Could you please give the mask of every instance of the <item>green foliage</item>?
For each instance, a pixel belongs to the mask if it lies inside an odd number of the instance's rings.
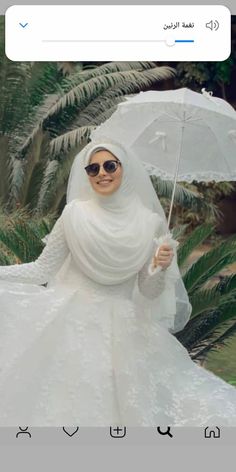
[[[223,268],[235,262],[236,262],[236,234],[227,240],[222,242],[202,256],[194,263],[192,265],[188,271],[184,274],[183,279],[186,287],[190,296],[197,289],[201,287],[211,278],[215,275],[219,273]]]
[[[2,211],[0,215],[0,261],[1,265],[6,265],[14,263],[23,263],[30,262],[38,257],[42,251],[45,245],[43,239],[52,228],[55,217],[54,215],[49,215],[46,217],[39,217],[33,216],[25,210],[17,210],[10,214],[6,214]]]
[[[217,90],[219,85],[225,84],[229,84],[231,77],[233,68],[235,63],[235,59],[231,55],[227,60],[220,62],[213,62],[209,63],[199,62],[184,62],[178,63],[177,69],[178,75],[176,80],[180,86],[187,86],[195,90],[200,92],[203,87],[214,92]]]
[[[189,295],[190,302],[192,306],[192,312],[190,320],[184,329],[175,335],[179,340],[189,351],[192,358],[198,360],[203,360],[209,351],[218,349],[228,342],[236,332],[236,274],[225,276],[221,275],[223,270],[231,264],[236,261],[236,237],[235,235],[223,241],[201,256],[194,262],[188,265],[186,270],[186,262],[191,255],[191,251],[197,247],[204,239],[210,235],[214,228],[209,225],[202,225],[194,230],[192,234],[178,247],[178,258],[181,270],[185,269],[183,277],[184,282]],[[216,277],[219,282],[214,282]]]
[[[180,245],[178,249],[178,264],[180,268],[183,266],[185,262],[192,252],[195,249],[211,234],[212,234],[214,228],[210,225],[202,225],[198,227],[197,227],[195,231],[181,244]]]
[[[235,309],[236,299],[234,299],[234,303],[230,302],[223,305],[218,309],[210,311],[199,317],[190,321],[185,329],[177,336],[181,343],[187,348],[194,359],[203,359],[209,351],[214,350],[223,345],[230,340],[235,333],[236,307]]]
[[[235,303],[234,302],[236,294],[236,274],[232,274],[234,275],[228,277],[224,277],[224,283],[221,281],[213,286],[213,288],[209,289],[204,289],[198,290],[189,298],[193,308],[192,311],[192,317],[199,315],[206,312],[208,310],[216,309],[221,306],[229,302]]]
[[[181,225],[177,225],[173,228],[171,230],[171,234],[172,232],[173,239],[180,240],[182,238],[188,227],[188,225],[187,224],[183,224]]]
[[[235,182],[197,182],[195,181],[190,184],[185,182],[184,187],[190,191],[198,195],[198,206],[194,203],[190,206],[183,205],[176,210],[176,216],[179,222],[183,221],[189,225],[189,231],[193,230],[197,226],[203,224],[207,220],[209,224],[216,225],[222,216],[221,212],[218,207],[219,202],[225,197],[231,195],[235,190]],[[204,205],[199,205],[203,199]]]
[[[157,66],[155,62],[116,62],[100,64],[64,63],[18,63],[8,60],[4,51],[4,24],[1,20],[0,29],[0,89],[1,93],[0,114],[0,145],[1,149],[0,168],[0,198],[10,211],[20,206],[28,208],[42,214],[46,214],[50,207],[59,212],[65,198],[66,186],[70,167],[77,152],[88,142],[91,131],[113,113],[118,103],[124,100],[125,95],[145,90],[173,76],[175,72],[173,68],[166,66]]]
[[[200,213],[204,215],[209,217],[217,215],[217,210],[215,206],[211,204],[211,202],[206,200],[200,192],[196,189],[190,188],[183,183],[177,183],[176,186],[174,200],[175,205],[178,205],[181,209],[185,208],[189,210],[190,208],[195,213]],[[174,185],[173,181],[163,180],[159,177],[155,176],[151,176],[151,180],[154,188],[159,198],[163,200],[162,201],[167,213],[168,211],[169,202],[171,198]]]

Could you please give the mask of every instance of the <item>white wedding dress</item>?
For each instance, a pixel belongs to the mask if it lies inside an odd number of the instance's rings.
[[[0,426],[28,425],[33,426],[108,426],[112,425],[145,426],[167,425],[178,426],[198,426],[217,425],[236,426],[236,389],[192,361],[187,351],[170,332],[162,326],[150,313],[133,302],[132,294],[137,278],[140,291],[148,298],[159,297],[167,282],[168,270],[150,275],[148,269],[154,250],[138,275],[120,284],[110,285],[99,284],[86,275],[74,261],[68,246],[61,216],[55,225],[44,250],[38,260],[32,263],[0,268],[0,280]]]

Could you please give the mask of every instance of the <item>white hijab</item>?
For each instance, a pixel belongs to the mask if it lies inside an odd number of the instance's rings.
[[[81,199],[82,195],[72,201],[65,209],[64,214],[65,229],[67,241],[74,259],[87,276],[99,283],[109,285],[122,283],[138,273],[148,258],[160,217],[145,206],[136,192],[132,174],[131,162],[125,150],[117,145],[104,143],[102,144],[89,146],[87,150],[80,158],[80,165],[83,178],[78,181],[78,189],[86,199]],[[99,194],[91,187],[85,192],[89,180],[84,168],[89,162],[93,154],[100,149],[106,149],[119,159],[122,165],[123,173],[120,187],[113,194],[105,196]]]
[[[91,142],[77,155],[73,163],[68,184],[67,197],[67,204],[63,213],[66,238],[72,254],[75,261],[88,277],[101,284],[109,285],[121,283],[138,273],[150,256],[154,237],[159,237],[168,232],[167,221],[162,207],[152,185],[149,177],[141,162],[130,149],[125,149],[118,144],[105,139],[104,142]],[[166,272],[166,287],[161,295],[154,300],[149,300],[141,295],[136,284],[133,296],[135,302],[143,314],[149,310],[153,317],[172,332],[181,331],[190,318],[191,310],[188,295],[182,280],[177,263],[177,254]],[[106,196],[99,195],[92,187],[84,168],[89,162],[93,153],[101,148],[109,151],[121,161],[123,170],[121,186],[112,195]]]

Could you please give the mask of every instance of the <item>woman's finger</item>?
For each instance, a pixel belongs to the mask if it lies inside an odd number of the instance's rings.
[[[159,254],[159,258],[162,259],[164,258],[165,259],[173,258],[173,254],[171,253],[164,254],[166,253],[162,254]]]
[[[173,257],[174,253],[172,251],[170,252],[157,252],[159,253],[155,256],[156,258],[161,257]]]
[[[160,252],[159,255],[161,257],[169,257],[175,255],[171,252]]]
[[[170,250],[171,248],[171,246],[167,244],[164,244],[160,246],[161,251],[162,249],[167,250],[165,249]]]
[[[163,246],[158,250],[161,252],[173,252],[173,249],[170,247],[163,247]]]

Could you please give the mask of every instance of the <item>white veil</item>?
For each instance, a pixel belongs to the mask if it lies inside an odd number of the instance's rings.
[[[114,153],[117,149],[128,154],[129,166],[127,170],[129,174],[127,177],[131,180],[132,179],[133,188],[139,196],[145,206],[154,212],[158,213],[162,219],[166,221],[165,214],[163,209],[157,197],[149,177],[140,160],[135,158],[135,156],[131,150],[125,150],[120,144],[106,140],[104,143],[97,143],[94,141],[86,145],[83,149],[76,157],[72,166],[69,178],[67,190],[67,203],[75,199],[84,200],[88,200],[95,195],[83,168],[87,165],[90,154],[100,148],[109,150]],[[128,184],[125,190],[127,192],[128,188]]]
[[[67,194],[67,203],[74,202],[95,202],[101,208],[105,207],[111,210],[110,215],[115,212],[119,212],[118,218],[129,217],[135,214],[137,208],[145,208],[147,214],[151,214],[152,218],[147,220],[150,224],[150,228],[145,225],[145,235],[141,224],[140,233],[144,243],[149,244],[151,238],[153,242],[153,236],[160,238],[168,232],[167,221],[162,207],[152,185],[150,178],[139,159],[137,159],[131,150],[124,149],[120,144],[106,140],[98,142],[93,141],[86,145],[80,153],[76,156],[71,169],[68,185]],[[134,293],[134,301],[138,304],[140,309],[150,310],[158,321],[172,332],[177,332],[183,329],[189,319],[191,312],[191,306],[177,264],[176,252],[174,258],[170,266],[166,271],[166,277],[167,281],[166,288],[160,296],[154,300],[150,300],[140,294],[136,286]],[[121,161],[124,168],[121,187],[110,196],[101,196],[94,191],[91,186],[84,168],[87,165],[92,154],[99,149],[105,149],[109,151]],[[145,245],[140,245],[140,262],[147,260],[147,253],[145,250]],[[158,220],[159,234],[153,234],[154,223]],[[130,243],[133,251],[133,246],[135,239],[131,239]],[[137,240],[137,233],[133,235]],[[149,228],[150,234],[148,239],[148,230]],[[134,206],[129,206],[132,201]],[[102,281],[106,283],[106,278]]]

